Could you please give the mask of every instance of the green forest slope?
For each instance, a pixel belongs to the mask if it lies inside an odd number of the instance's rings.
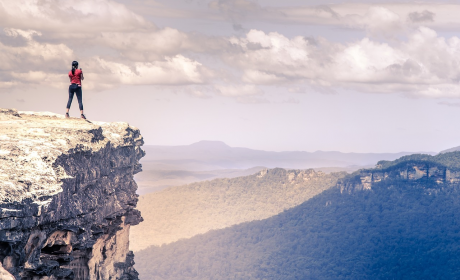
[[[346,172],[326,174],[309,170],[288,170],[278,169],[265,170],[253,175],[229,179],[218,179],[190,184],[184,186],[169,188],[162,191],[141,196],[137,206],[145,221],[131,229],[130,248],[135,251],[146,248],[151,245],[158,245],[165,244],[206,232],[212,229],[219,229],[249,221],[265,219],[302,203],[315,195],[335,185],[338,179],[344,176]]]
[[[300,205],[268,219],[247,223],[208,233],[160,247],[152,247],[136,253],[136,267],[142,279],[348,279],[460,279],[460,184],[456,181],[442,181],[439,177],[433,178],[428,175],[414,179],[389,178],[372,184],[372,188],[355,191],[344,191],[339,187],[329,189]],[[460,162],[460,152],[438,157],[408,157],[393,164],[385,163],[389,175],[398,167],[400,171],[428,169],[434,167],[446,174],[450,164],[455,170]],[[348,180],[356,180],[357,173],[349,176],[338,185],[346,186]],[[378,172],[386,172],[382,164]]]

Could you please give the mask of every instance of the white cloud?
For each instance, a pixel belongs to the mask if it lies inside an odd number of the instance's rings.
[[[61,74],[49,73],[42,71],[30,71],[26,72],[11,72],[11,76],[15,81],[19,81],[24,84],[44,85],[49,86],[56,88],[66,88],[69,84],[69,80],[66,74]]]
[[[294,77],[313,75],[307,66],[313,62],[308,54],[311,47],[303,37],[297,37],[290,39],[278,33],[271,33],[267,34],[261,31],[255,30],[250,30],[244,38],[231,38],[230,40],[233,44],[241,47],[242,52],[238,53],[230,53],[224,57],[224,61],[245,71],[244,80],[249,81],[263,83],[279,81]],[[304,72],[309,70],[310,73]]]
[[[104,75],[102,73],[109,73],[122,84],[160,84],[164,85],[183,84],[200,84],[205,82],[206,76],[206,69],[199,63],[180,55],[172,57],[166,57],[164,61],[157,61],[149,63],[141,62],[137,62],[131,67],[125,64],[107,61],[99,58],[98,62],[104,70],[100,75]]]
[[[0,25],[24,30],[31,29],[47,31],[53,31],[59,34],[63,32],[68,36],[73,35],[78,36],[79,32],[91,33],[95,33],[103,31],[126,31],[135,28],[143,28],[153,26],[142,17],[134,13],[123,5],[113,1],[107,0],[81,0],[77,1],[57,0],[17,0],[13,1],[5,0],[0,0]]]
[[[0,0],[0,26],[5,26],[3,38],[0,42],[0,62],[3,68],[0,78],[0,87],[5,88],[27,84],[45,84],[61,87],[69,82],[66,73],[72,60],[79,60],[88,78],[85,82],[86,89],[104,89],[123,85],[210,85],[211,91],[194,90],[189,93],[200,98],[215,94],[237,99],[241,102],[264,102],[258,85],[282,85],[288,88],[301,88],[323,92],[333,92],[337,88],[353,89],[365,92],[400,92],[421,96],[460,96],[458,89],[460,78],[460,40],[457,36],[449,39],[441,37],[432,29],[418,25],[423,24],[438,25],[450,18],[445,14],[448,8],[460,11],[460,5],[398,4],[344,4],[294,8],[282,8],[264,7],[256,2],[245,0],[225,0],[211,1],[210,7],[239,20],[252,13],[260,19],[270,16],[273,20],[344,26],[366,29],[370,37],[346,43],[335,43],[319,37],[314,39],[301,36],[288,37],[279,33],[250,30],[243,36],[229,38],[190,33],[167,27],[159,28],[121,4],[110,0],[82,0],[77,3],[61,0],[21,0],[16,2]],[[393,35],[403,30],[406,41],[399,41]],[[387,44],[374,39],[381,37],[391,39]],[[207,65],[214,65],[212,71]]]
[[[194,59],[187,58],[183,53],[189,50],[197,52],[212,52],[216,49],[221,49],[226,40],[222,38],[211,38],[202,40],[204,36],[191,37],[186,33],[170,28],[157,29],[153,24],[131,11],[125,6],[114,1],[104,0],[70,2],[62,0],[30,0],[8,1],[0,0],[0,26],[6,26],[4,40],[0,39],[0,62],[4,71],[1,74],[2,88],[24,85],[30,83],[60,87],[68,83],[67,72],[73,60],[78,60],[89,78],[85,83],[86,89],[105,89],[115,87],[121,84],[163,84],[168,85],[203,84],[213,75],[210,70]]]
[[[301,37],[288,38],[278,33],[266,33],[252,29],[244,38],[231,38],[232,43],[241,47],[241,52],[227,55],[223,60],[244,72],[243,81],[258,84],[277,83],[291,87],[292,82],[304,83],[308,86],[315,88],[333,89],[339,87],[357,90],[365,92],[380,92],[384,93],[399,92],[420,96],[441,97],[445,96],[454,97],[460,97],[459,85],[460,77],[460,40],[457,36],[447,39],[438,36],[436,32],[428,28],[421,27],[410,35],[407,41],[390,44],[377,42],[367,38],[347,44],[332,43],[320,38],[317,45],[311,45],[308,41]],[[257,48],[247,46],[251,44],[260,46]]]
[[[67,75],[53,73],[53,69],[57,69],[72,61],[73,55],[73,51],[64,44],[58,44],[40,43],[35,40],[35,37],[41,36],[41,33],[33,30],[25,30],[5,28],[4,32],[9,37],[14,39],[23,40],[25,43],[19,46],[7,45],[0,41],[0,65],[2,65],[2,73],[0,85],[1,88],[10,88],[19,86],[25,84],[45,84],[58,87],[63,85],[66,81],[62,79]]]
[[[0,42],[0,63],[3,69],[3,79],[0,88],[8,88],[28,84],[43,85],[62,88],[68,85],[67,72],[70,68],[70,63],[76,58],[73,50],[63,44],[40,43],[34,39],[42,34],[33,30],[24,30],[8,28],[5,32],[6,36],[25,40],[25,44],[21,46],[6,45]],[[199,62],[180,55],[175,55],[149,62],[132,62],[128,61],[118,62],[98,57],[87,57],[79,65],[89,70],[84,71],[87,77],[91,77],[87,83],[85,80],[85,89],[107,89],[123,84],[131,85],[138,84],[159,84],[166,85],[199,84],[205,83],[212,74]]]
[[[82,0],[75,2],[63,0],[22,0],[14,1],[0,0],[0,26],[6,27],[17,30],[36,30],[42,37],[42,41],[58,41],[79,49],[87,49],[91,47],[106,47],[119,53],[133,61],[145,61],[161,59],[165,56],[173,56],[187,51],[202,52],[214,52],[223,48],[226,41],[222,38],[206,36],[199,34],[191,34],[172,28],[158,28],[151,22],[130,10],[127,6],[112,0]]]
[[[14,46],[6,45],[0,42],[0,61],[2,64],[2,68],[8,70],[13,70],[19,68],[36,69],[38,66],[44,69],[48,69],[56,66],[64,61],[71,59],[73,51],[64,44],[57,44],[39,43],[33,38],[36,36],[41,36],[41,33],[33,30],[22,30],[9,28],[5,28],[4,31],[7,36],[15,38],[19,37],[25,40],[25,45],[21,46]]]
[[[367,12],[364,16],[356,18],[356,22],[352,22],[351,25],[357,24],[360,25],[370,33],[371,35],[376,36],[382,35],[388,38],[392,37],[396,34],[403,29],[403,23],[399,15],[388,9],[384,7],[376,6],[371,6]]]

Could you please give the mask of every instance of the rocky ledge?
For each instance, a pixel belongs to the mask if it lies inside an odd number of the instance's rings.
[[[61,115],[49,113],[19,112],[15,110],[0,109],[0,279],[46,280],[61,279],[96,280],[115,279],[137,279],[137,272],[133,269],[134,256],[129,250],[129,228],[142,221],[140,212],[135,209],[139,197],[135,194],[137,187],[132,175],[142,170],[138,160],[145,154],[141,148],[143,140],[139,130],[125,123],[108,123],[88,121],[80,119],[66,119]]]

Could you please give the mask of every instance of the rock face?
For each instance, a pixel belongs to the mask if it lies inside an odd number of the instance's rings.
[[[137,272],[133,269],[134,255],[129,250],[129,228],[142,221],[140,212],[135,209],[138,198],[136,194],[137,185],[133,179],[134,174],[142,170],[138,160],[145,154],[141,148],[143,140],[139,130],[124,123],[110,123],[94,122],[77,119],[66,119],[60,115],[48,113],[18,112],[14,110],[0,109],[0,279],[44,279],[48,280],[57,279],[99,280],[110,279],[137,279]]]
[[[368,190],[372,189],[372,184],[387,180],[415,181],[429,179],[439,184],[452,184],[460,182],[460,170],[453,168],[449,168],[441,164],[430,162],[423,163],[416,161],[407,161],[390,168],[382,168],[378,166],[376,169],[365,169],[355,172],[356,174],[340,181],[338,185],[342,193],[352,193],[355,191]]]

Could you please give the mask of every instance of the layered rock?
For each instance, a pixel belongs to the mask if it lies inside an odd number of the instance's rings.
[[[48,113],[19,112],[0,108],[0,279],[7,279],[58,279],[99,279],[137,279],[137,273],[133,267],[133,254],[129,250],[129,228],[142,221],[140,212],[135,209],[138,199],[136,192],[137,186],[132,175],[142,170],[138,160],[145,154],[141,148],[143,140],[139,130],[124,123],[107,123],[87,121],[79,119],[66,119],[59,115]]]
[[[388,168],[382,168],[378,166],[374,169],[365,169],[358,171],[352,176],[340,181],[338,185],[342,193],[351,193],[355,191],[368,190],[372,189],[373,184],[383,181],[389,180],[416,181],[426,179],[431,180],[438,184],[452,184],[460,182],[460,170],[456,168],[450,168],[438,163],[429,161],[423,162],[409,160]]]

